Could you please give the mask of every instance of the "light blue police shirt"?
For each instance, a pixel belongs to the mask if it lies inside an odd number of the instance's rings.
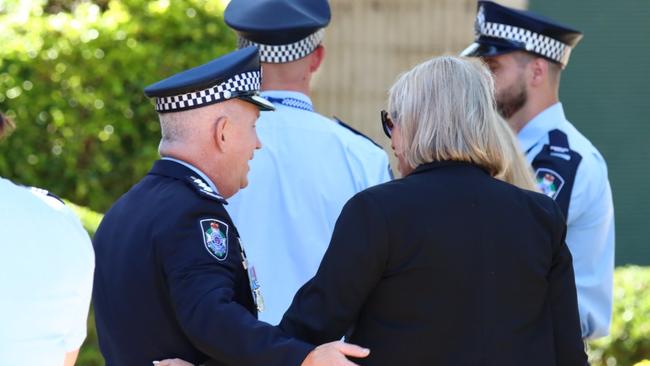
[[[568,229],[566,241],[572,255],[577,291],[582,333],[583,338],[598,338],[608,334],[611,320],[615,239],[614,232],[614,214],[611,189],[608,179],[606,162],[598,151],[566,118],[561,103],[556,103],[539,114],[525,125],[518,135],[521,146],[527,158],[531,163],[549,141],[549,132],[558,129],[567,135],[570,149],[583,156],[578,166],[570,199],[567,221]]]
[[[260,319],[278,325],[298,289],[315,274],[330,240],[335,223],[345,202],[361,190],[390,180],[389,163],[385,152],[366,138],[314,112],[310,98],[301,93],[289,91],[266,91],[261,94],[275,104],[276,112],[262,112],[257,124],[257,131],[263,147],[256,152],[250,164],[249,185],[230,199],[226,208],[237,227],[250,259],[254,262],[265,303],[265,311],[259,314]]]
[[[27,365],[62,366],[67,353],[78,350],[86,337],[86,326],[92,291],[94,264],[94,253],[89,236],[74,213],[61,202],[39,190],[18,186],[0,176],[0,199],[2,203],[0,216],[0,365]]]

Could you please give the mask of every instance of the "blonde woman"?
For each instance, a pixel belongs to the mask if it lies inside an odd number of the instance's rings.
[[[298,293],[280,325],[285,332],[312,343],[320,344],[346,336],[349,341],[371,349],[369,357],[357,362],[370,365],[481,365],[518,366],[587,365],[581,339],[574,279],[570,254],[564,242],[565,224],[559,208],[549,197],[504,183],[501,178],[532,189],[526,170],[513,169],[514,144],[495,108],[493,82],[488,70],[479,62],[453,57],[439,57],[423,63],[400,77],[390,90],[388,108],[382,119],[398,161],[398,169],[403,178],[360,192],[347,203],[339,218],[328,250],[316,275]]]

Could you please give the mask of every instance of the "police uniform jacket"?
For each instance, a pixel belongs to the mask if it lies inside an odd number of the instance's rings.
[[[148,175],[115,203],[107,213],[95,236],[96,268],[94,287],[94,303],[99,341],[107,365],[132,366],[150,365],[153,360],[178,357],[197,364],[208,361],[208,365],[300,365],[313,346],[285,337],[278,329],[256,319],[256,308],[245,268],[245,259],[239,243],[237,231],[223,205],[225,201],[197,172],[178,162],[161,160],[156,162]]]
[[[364,136],[338,122],[314,112],[310,98],[302,93],[289,91],[264,91],[261,95],[275,104],[276,112],[262,112],[257,124],[258,135],[263,145],[250,163],[249,186],[230,199],[227,209],[236,223],[259,278],[265,302],[265,309],[259,318],[272,324],[278,324],[297,290],[315,274],[331,237],[336,220],[344,204],[357,192],[391,179],[388,158],[383,149]]]
[[[561,103],[556,103],[543,111],[525,125],[518,135],[520,143],[535,171],[540,190],[557,202],[566,218],[568,227],[566,242],[572,254],[583,338],[597,338],[608,334],[611,320],[613,297],[613,280],[615,245],[614,211],[611,188],[609,183],[606,162],[596,148],[567,120]]]
[[[587,365],[581,337],[571,256],[564,242],[565,224],[559,208],[552,200],[541,194],[522,190],[493,178],[482,169],[469,163],[446,161],[421,165],[407,177],[368,189],[354,196],[345,206],[337,222],[331,242],[317,273],[298,293],[280,325],[283,330],[306,341],[320,343],[337,339],[347,333],[347,340],[371,349],[370,357],[356,361],[365,365],[437,365],[470,366],[480,365],[517,366]]]

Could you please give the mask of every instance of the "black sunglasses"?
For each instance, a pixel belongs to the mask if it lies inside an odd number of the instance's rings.
[[[381,121],[383,130],[387,137],[391,138],[393,127],[394,129],[394,124],[392,120],[387,111],[383,110],[381,110]]]

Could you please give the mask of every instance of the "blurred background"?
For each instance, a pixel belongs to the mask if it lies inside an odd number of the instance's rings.
[[[67,199],[78,210],[91,236],[103,214],[115,200],[146,173],[157,156],[159,125],[151,103],[143,96],[142,87],[176,72],[205,62],[236,48],[235,35],[223,24],[222,13],[227,0],[0,0],[0,108],[17,123],[16,131],[0,143],[0,176],[18,183],[45,188]],[[615,313],[611,336],[591,343],[591,358],[594,365],[632,365],[650,356],[650,183],[650,102],[650,2],[646,0],[590,0],[503,0],[498,3],[533,10],[584,31],[585,37],[572,54],[571,62],[563,74],[561,97],[568,119],[598,148],[608,162],[616,215],[616,264]],[[371,137],[393,155],[380,127],[378,111],[386,107],[386,91],[400,73],[433,56],[458,53],[472,41],[476,0],[330,0],[334,16],[325,36],[326,60],[316,79],[313,97],[317,111],[325,115],[336,116]],[[102,365],[91,317],[89,335],[77,364],[84,366]]]

